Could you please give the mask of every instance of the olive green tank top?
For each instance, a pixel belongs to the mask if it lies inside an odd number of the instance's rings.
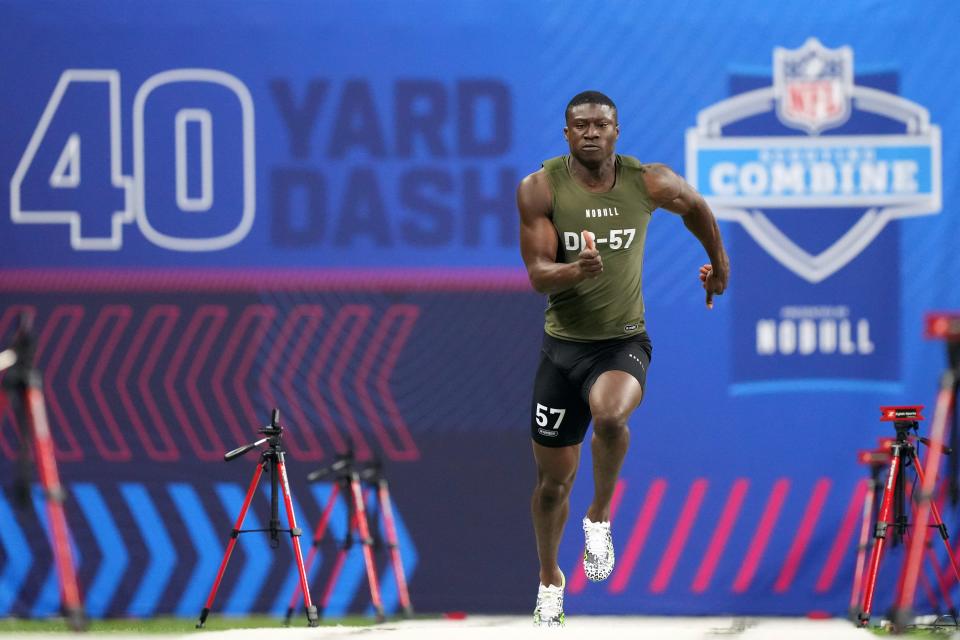
[[[629,337],[645,330],[644,305],[642,294],[642,263],[647,227],[655,206],[646,190],[642,176],[642,165],[635,157],[616,155],[616,179],[612,189],[604,193],[591,193],[576,182],[569,170],[568,156],[552,158],[543,163],[552,188],[552,220],[558,235],[558,262],[575,263],[582,248],[581,231],[586,230],[595,234],[595,244],[602,258],[604,270],[599,277],[585,280],[566,290],[550,295],[545,315],[545,330],[550,336],[575,341],[591,341]]]

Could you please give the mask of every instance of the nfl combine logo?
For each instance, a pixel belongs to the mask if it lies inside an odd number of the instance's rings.
[[[899,283],[899,230],[892,220],[941,212],[941,133],[924,107],[895,93],[901,83],[895,71],[885,71],[873,64],[869,73],[855,74],[854,51],[846,45],[831,50],[812,37],[797,49],[774,48],[770,73],[731,74],[731,97],[704,108],[686,135],[686,177],[709,202],[718,219],[738,223],[730,233],[738,274],[731,292],[734,320],[733,393],[833,390],[893,391],[899,379],[899,316],[899,288],[886,286],[883,298],[875,294],[871,282]]]
[[[848,47],[831,50],[826,49],[815,39],[811,39],[801,48],[793,51],[777,47],[774,51],[774,98],[776,102],[778,115],[781,121],[804,129],[811,134],[816,134],[826,128],[838,126],[846,121],[850,114],[850,98],[853,86],[853,51]]]
[[[687,131],[687,178],[708,199],[718,218],[740,222],[759,245],[783,265],[811,283],[821,281],[842,268],[870,243],[889,221],[896,218],[938,213],[941,207],[940,133],[923,107],[892,93],[853,84],[853,51],[848,47],[828,49],[812,38],[797,50],[774,49],[773,85],[749,91],[714,105],[698,113],[697,126]],[[764,214],[764,210],[802,210],[851,207],[863,209],[861,220],[817,255],[799,246]],[[864,114],[898,122],[901,131],[893,134],[818,135],[848,123],[854,106]],[[742,136],[725,134],[725,130],[774,109],[781,124],[809,135]]]

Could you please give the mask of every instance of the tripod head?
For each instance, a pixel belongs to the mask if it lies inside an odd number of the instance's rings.
[[[949,384],[956,385],[960,379],[960,312],[954,311],[936,311],[925,314],[924,338],[936,340],[941,340],[945,342],[947,354],[948,369],[945,373],[951,376]]]
[[[239,457],[262,444],[266,443],[271,450],[275,451],[279,450],[282,436],[283,428],[279,423],[279,408],[273,408],[271,418],[271,423],[258,430],[258,433],[266,435],[266,437],[252,443],[247,444],[224,454],[224,461],[230,461]]]
[[[271,423],[262,427],[258,432],[266,435],[270,438],[276,438],[278,442],[282,435],[283,428],[279,423],[279,409],[273,408],[271,416]]]
[[[911,436],[911,432],[915,435],[919,437],[919,422],[915,421],[894,421],[894,426],[896,433],[896,441],[900,443],[906,442]]]
[[[355,458],[353,450],[351,449],[341,454],[337,454],[333,462],[329,465],[315,470],[307,475],[308,482],[316,482],[332,476],[335,479],[340,479],[348,477],[352,474],[355,466]]]
[[[336,456],[334,462],[327,466],[313,471],[307,475],[307,481],[315,482],[330,478],[336,481],[350,478],[353,473],[357,473],[361,481],[365,482],[376,483],[382,478],[382,464],[378,458],[363,464],[357,462],[353,450],[351,449],[346,452]]]
[[[925,419],[922,415],[923,405],[913,405],[909,406],[881,406],[882,416],[880,420],[884,422],[893,422],[896,433],[896,443],[907,443],[911,438],[915,438],[928,447],[932,446],[932,441],[919,435],[919,421]],[[941,444],[940,448],[943,453],[948,455],[952,453],[952,448]]]

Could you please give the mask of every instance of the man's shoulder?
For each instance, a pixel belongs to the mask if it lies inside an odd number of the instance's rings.
[[[651,163],[645,163],[641,165],[641,171],[645,181],[648,183],[654,183],[660,181],[670,181],[674,180],[679,176],[667,164],[656,162]]]
[[[681,181],[678,175],[667,165],[663,163],[647,163],[642,165],[642,179],[645,187],[650,195],[657,201],[669,201],[676,197],[679,192]]]
[[[550,158],[544,161],[541,166],[541,171],[547,174],[555,173],[566,169],[566,156],[561,155]]]
[[[565,170],[566,164],[565,156],[557,156],[544,161],[539,169],[529,174],[520,181],[520,189],[550,189],[558,173]]]
[[[634,156],[618,154],[618,160],[623,167],[633,170],[642,175],[656,178],[670,175],[674,173],[669,166],[661,162],[644,162]]]
[[[544,167],[542,167],[537,170],[529,174],[522,179],[519,185],[521,189],[535,187],[545,183],[548,181],[547,173]]]
[[[645,166],[638,158],[630,155],[618,154],[618,159],[621,165],[626,168],[638,170],[642,172]]]
[[[552,199],[551,190],[551,181],[545,168],[541,168],[523,178],[519,184],[517,190],[518,203],[522,215],[530,211],[534,211],[542,213],[548,213]]]

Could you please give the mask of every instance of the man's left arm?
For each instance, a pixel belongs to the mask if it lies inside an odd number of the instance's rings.
[[[647,191],[657,206],[680,215],[685,225],[703,246],[711,263],[700,267],[700,278],[707,295],[707,307],[712,308],[712,295],[721,295],[727,287],[730,270],[729,261],[715,216],[703,197],[682,178],[665,165],[659,164],[645,165],[643,177]]]

